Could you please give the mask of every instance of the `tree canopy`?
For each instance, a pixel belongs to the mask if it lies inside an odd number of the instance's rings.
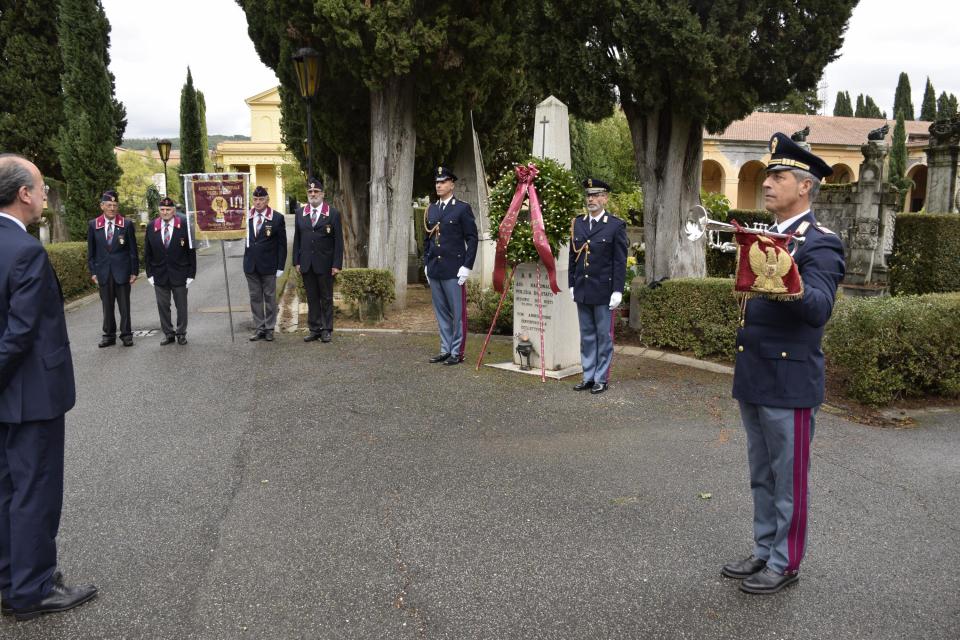
[[[882,112],[872,97],[868,95],[859,94],[856,102],[855,117],[862,118],[886,118],[886,113]]]
[[[766,112],[779,113],[802,114],[813,115],[818,113],[823,103],[820,101],[816,87],[803,91],[799,91],[793,88],[788,95],[782,100],[761,105],[757,109],[757,111]]]
[[[930,78],[928,76],[926,83],[919,119],[922,121],[933,121],[937,119],[937,109],[936,94]]]
[[[180,136],[181,148],[179,174],[203,173],[206,169],[206,163],[205,159],[208,154],[203,145],[202,136],[202,128],[200,118],[200,108],[190,69],[188,66],[186,81],[181,92],[180,117]]]
[[[912,102],[910,82],[907,73],[901,71],[895,93],[892,113],[898,118],[901,113],[905,121],[906,120],[910,121],[914,120],[914,107]]]
[[[833,113],[834,116],[849,117],[854,117],[854,112],[849,91],[838,91]]]

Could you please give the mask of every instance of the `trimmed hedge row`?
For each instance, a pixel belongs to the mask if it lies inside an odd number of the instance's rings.
[[[960,397],[960,293],[877,298],[840,298],[826,329],[823,345],[830,379],[840,384],[846,396],[866,404],[881,405],[900,398],[932,396]],[[656,289],[644,288],[636,292],[632,314],[637,314],[643,344],[692,352],[699,357],[712,356],[732,361],[739,311],[731,292],[731,279],[669,279]]]
[[[60,281],[64,297],[70,299],[96,290],[96,285],[91,281],[87,263],[87,242],[63,242],[49,244],[45,247],[52,265]]]
[[[893,253],[890,260],[890,286],[894,295],[904,295],[956,291],[960,290],[960,214],[905,213],[897,215],[894,237]]]

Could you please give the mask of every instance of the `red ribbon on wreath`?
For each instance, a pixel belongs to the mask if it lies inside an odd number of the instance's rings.
[[[530,203],[529,208],[535,248],[546,268],[552,292],[556,294],[561,292],[556,280],[556,264],[546,234],[539,198],[534,183],[539,171],[533,162],[525,166],[518,164],[515,168],[517,179],[517,187],[510,205],[499,227],[494,269],[494,287],[497,292],[503,292],[505,274],[507,249],[515,227],[521,206],[528,195]]]

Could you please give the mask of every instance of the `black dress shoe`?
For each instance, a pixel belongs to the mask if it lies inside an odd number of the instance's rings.
[[[264,339],[265,335],[263,333],[257,332],[256,332],[248,339],[251,341],[256,341]]]
[[[160,344],[161,346],[165,346],[171,344],[176,341],[174,336],[166,336],[161,340]]]
[[[176,339],[179,345],[186,345],[188,342],[185,336],[186,335],[178,335]]]
[[[722,575],[729,578],[740,579],[746,578],[756,573],[765,567],[767,561],[756,558],[752,555],[744,559],[731,562],[724,565],[721,570]]]
[[[44,614],[67,611],[92,599],[97,595],[97,588],[92,585],[88,585],[71,587],[64,584],[61,580],[55,580],[52,589],[44,599],[32,606],[12,610],[18,621],[26,621]]]
[[[125,347],[130,347],[134,345],[132,338],[128,337],[124,338],[121,338],[122,345]]]
[[[267,341],[271,341],[271,343],[274,339],[274,337],[273,332],[268,332],[264,334],[263,339]]]
[[[740,585],[740,590],[752,594],[763,595],[776,593],[799,580],[799,574],[795,573],[788,575],[782,575],[765,566],[762,570],[757,572],[743,580]]]
[[[586,380],[574,385],[573,389],[576,391],[580,391],[590,389],[594,386],[593,380]]]
[[[316,333],[309,333],[308,335],[303,338],[304,342],[309,342],[316,341],[320,339],[320,334]]]
[[[608,384],[606,383],[599,382],[594,384],[592,388],[590,389],[590,393],[594,395],[604,393],[608,388]]]
[[[0,605],[0,615],[6,616],[10,616],[14,615],[14,611],[13,607],[3,602],[1,607]],[[54,584],[62,584],[63,577],[61,572],[58,570],[54,572],[52,577]]]
[[[444,365],[451,366],[460,364],[464,358],[456,354],[453,354],[448,357],[448,359],[443,362]]]
[[[321,341],[324,343],[330,343],[332,339],[330,331],[323,331],[321,334]]]
[[[437,363],[446,361],[450,357],[450,353],[440,353],[428,359],[430,363]]]
[[[98,348],[103,348],[113,346],[116,344],[116,340],[112,338],[105,338],[98,344]]]

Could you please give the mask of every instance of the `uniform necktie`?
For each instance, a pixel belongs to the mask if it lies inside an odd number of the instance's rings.
[[[591,232],[594,224],[594,220],[591,218],[589,222],[589,228]]]
[[[317,209],[311,207],[311,216],[312,226],[316,226],[318,218],[318,213]]]
[[[113,241],[112,240],[114,235],[114,231],[113,222],[109,222],[108,224],[107,233],[107,242],[108,244]]]
[[[164,223],[163,243],[165,248],[169,248],[170,237],[170,233],[169,222]]]
[[[447,203],[443,202],[440,205],[440,211],[442,214],[445,210],[446,205],[447,207]]]
[[[255,237],[258,237],[260,232],[263,220],[263,217],[261,213],[257,213],[257,217],[255,229]]]

